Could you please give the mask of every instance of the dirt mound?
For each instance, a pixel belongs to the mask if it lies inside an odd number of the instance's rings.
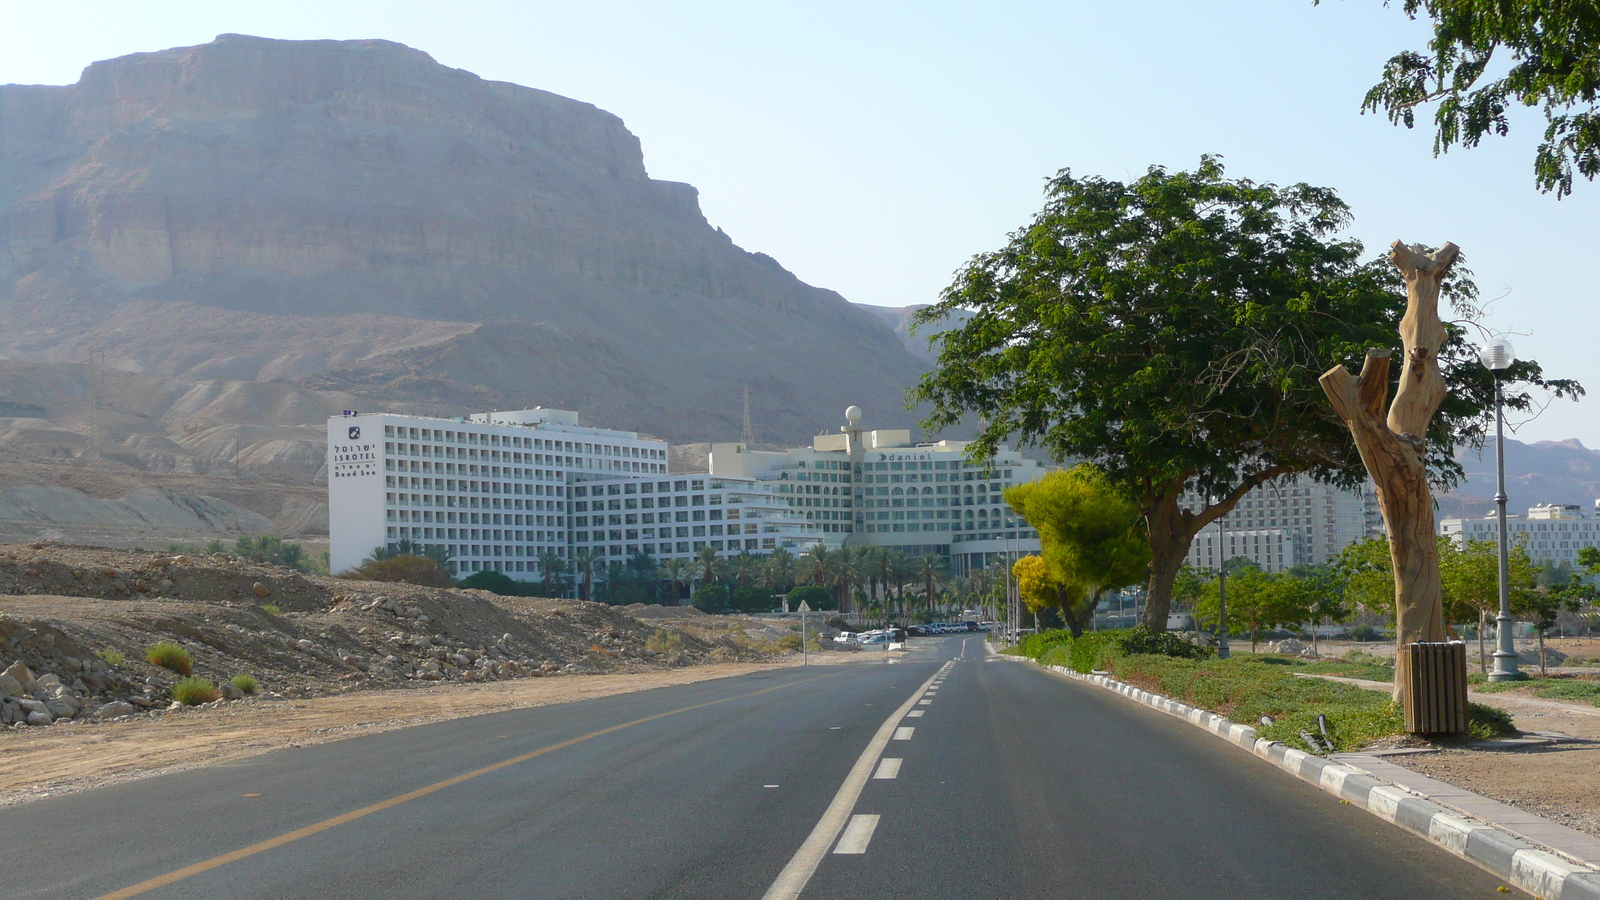
[[[644,623],[621,609],[583,601],[501,597],[487,592],[309,577],[287,569],[218,556],[177,556],[34,543],[26,546],[0,546],[0,660],[21,662],[36,676],[55,674],[75,711],[52,718],[87,720],[108,703],[125,702],[142,711],[167,707],[177,675],[145,662],[146,648],[159,641],[175,641],[191,653],[194,673],[220,685],[238,674],[251,674],[274,696],[303,697],[359,689],[567,674],[644,671],[712,662],[766,659],[777,649],[776,640],[735,631],[697,635],[663,622]],[[29,690],[3,699],[4,725],[27,720],[29,710],[47,700]]]
[[[636,618],[647,620],[700,617],[707,615],[702,611],[692,606],[676,607],[669,607],[658,604],[649,604],[635,603],[625,607],[628,614]]]

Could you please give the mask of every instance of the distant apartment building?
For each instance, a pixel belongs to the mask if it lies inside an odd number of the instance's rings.
[[[770,486],[778,500],[822,530],[826,537],[847,546],[884,546],[913,555],[935,554],[949,557],[956,571],[966,571],[1005,557],[1039,553],[1038,535],[1003,501],[1003,489],[1042,478],[1046,467],[1004,448],[990,462],[977,466],[966,457],[968,442],[913,443],[908,429],[861,429],[859,408],[850,407],[839,433],[818,435],[809,446],[774,451],[754,450],[744,443],[716,443],[711,446],[709,467],[713,477],[743,478]]]
[[[1343,490],[1300,475],[1261,486],[1247,494],[1218,524],[1213,522],[1195,536],[1185,561],[1191,567],[1215,571],[1227,560],[1243,556],[1267,571],[1278,572],[1298,565],[1331,562],[1347,545],[1383,530],[1374,492],[1369,485],[1360,490]],[[1195,511],[1203,507],[1204,498],[1196,492],[1186,492],[1179,500],[1181,507]]]
[[[1510,543],[1522,545],[1531,559],[1537,562],[1563,562],[1576,567],[1578,552],[1585,547],[1600,547],[1600,500],[1596,500],[1592,516],[1577,504],[1540,504],[1528,509],[1526,517],[1511,515],[1507,516],[1507,535]],[[1498,541],[1498,521],[1496,512],[1492,511],[1482,519],[1447,518],[1439,521],[1439,532],[1460,544],[1467,541]]]
[[[667,478],[668,443],[637,433],[582,425],[576,412],[548,409],[482,413],[461,419],[355,413],[329,418],[328,429],[331,566],[336,572],[356,566],[375,548],[408,542],[445,548],[462,575],[491,569],[530,582],[543,576],[536,560],[545,550],[569,560],[579,545],[601,550],[607,563],[641,552],[658,557],[693,556],[705,545],[724,553],[803,547],[823,539],[820,531],[776,501],[762,486],[722,478],[716,486],[703,475]],[[677,540],[679,506],[684,514],[686,540]],[[671,517],[670,542],[663,523]],[[738,521],[737,541],[729,527]]]

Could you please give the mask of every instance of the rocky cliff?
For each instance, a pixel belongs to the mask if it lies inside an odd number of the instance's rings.
[[[318,421],[348,405],[448,414],[533,404],[580,409],[594,423],[649,431],[676,441],[735,438],[745,385],[763,439],[794,442],[834,423],[844,405],[863,405],[875,425],[904,426],[903,391],[925,367],[877,317],[798,279],[767,255],[744,251],[702,217],[694,187],[649,178],[638,139],[615,116],[582,102],[440,66],[421,51],[384,41],[279,41],[225,34],[212,43],[93,63],[74,86],[0,86],[0,360],[0,403],[37,411],[14,417],[0,406],[0,457],[81,461],[99,455],[155,472],[205,472],[234,462],[285,478],[313,480],[320,465]]]

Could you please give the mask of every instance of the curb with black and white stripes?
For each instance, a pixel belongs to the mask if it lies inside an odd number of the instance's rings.
[[[1255,729],[1210,712],[1102,675],[1085,675],[1060,666],[1046,666],[1054,672],[1110,690],[1142,704],[1191,722],[1337,797],[1461,857],[1511,884],[1545,900],[1600,900],[1600,871],[1571,862],[1538,846],[1450,810],[1420,796],[1385,783],[1359,770],[1258,737]]]

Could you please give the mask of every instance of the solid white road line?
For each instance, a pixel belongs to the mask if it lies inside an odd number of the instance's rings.
[[[906,726],[897,728],[892,739],[902,741],[912,739],[914,731],[913,727]]]
[[[913,710],[907,713],[907,717],[922,717],[925,711],[920,709],[916,710]]]
[[[796,900],[845,825],[867,781],[898,723],[913,706],[916,699],[932,680],[931,676],[893,713],[886,719],[860,756],[821,818],[803,843],[763,896],[763,900]]]
[[[874,814],[857,814],[852,817],[833,852],[837,854],[864,854],[869,844],[881,816]]]
[[[878,769],[874,775],[874,779],[885,780],[897,778],[903,761],[901,758],[886,758],[881,759]]]

